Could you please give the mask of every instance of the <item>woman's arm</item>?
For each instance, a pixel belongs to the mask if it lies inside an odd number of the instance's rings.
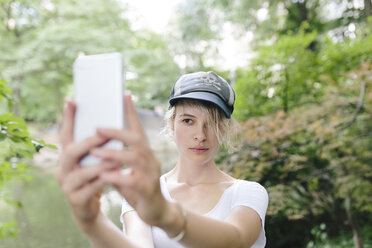
[[[123,235],[120,229],[116,226],[106,217],[101,213],[97,218],[94,224],[87,226],[81,228],[88,237],[94,248],[136,248],[140,247],[153,248],[151,233],[151,229],[144,228],[139,224],[134,222],[134,216],[126,216],[128,221],[130,222],[130,228],[127,229],[127,235]],[[132,233],[136,231],[140,231],[137,233]],[[131,213],[135,213],[133,210]]]
[[[63,123],[61,133],[62,152],[60,158],[60,166],[56,175],[62,190],[68,200],[76,222],[79,227],[86,233],[95,247],[100,248],[113,247],[127,248],[138,247],[129,241],[111,221],[100,212],[100,197],[106,183],[100,178],[100,174],[104,171],[109,171],[120,166],[116,161],[104,160],[96,165],[85,167],[79,167],[79,160],[93,148],[102,144],[108,140],[97,136],[93,136],[77,143],[73,143],[73,124],[76,107],[73,102],[67,102],[67,106],[64,113]]]
[[[92,244],[96,248],[130,248],[134,247],[149,248],[153,248],[153,242],[152,238],[151,227],[145,223],[140,219],[135,211],[130,211],[125,213],[123,217],[126,232],[125,235],[109,220],[101,213],[99,215],[95,223],[85,226],[81,226],[81,229],[85,232]]]
[[[125,213],[123,217],[125,228],[126,237],[133,243],[136,243],[142,247],[150,248],[154,248],[151,229],[151,226],[148,225],[141,220],[135,211],[130,211]]]
[[[238,206],[234,208],[227,218],[223,221],[216,220],[190,211],[186,211],[186,227],[184,224],[185,220],[183,214],[178,210],[179,208],[176,203],[169,203],[173,211],[169,211],[167,217],[158,224],[171,238],[183,231],[186,233],[179,243],[181,243],[188,247],[201,247],[205,248],[212,247],[216,248],[221,247],[227,247],[231,248],[238,247],[249,247],[254,244],[258,237],[262,228],[261,220],[256,211],[248,207],[242,206]]]
[[[126,238],[122,233],[119,228],[113,224],[110,220],[101,213],[97,217],[94,223],[85,226],[80,224],[80,227],[88,237],[93,247],[98,248],[138,248],[138,246]]]

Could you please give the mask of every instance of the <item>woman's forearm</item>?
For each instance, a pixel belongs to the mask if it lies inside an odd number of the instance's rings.
[[[133,248],[137,247],[125,237],[121,231],[108,219],[101,213],[100,213],[96,220],[94,224],[88,225],[83,225],[79,224],[80,228],[85,232],[92,244],[96,248]]]
[[[233,225],[229,223],[209,218],[189,211],[188,216],[187,225],[184,238],[180,242],[188,247],[201,247],[205,248],[209,247],[213,248],[224,247],[235,248],[242,247],[241,235],[238,229]]]
[[[215,248],[222,247],[227,247],[231,248],[238,247],[244,247],[241,233],[237,227],[230,223],[209,218],[191,211],[187,211],[186,225],[182,226],[185,220],[176,203],[170,203],[167,219],[159,225],[170,237],[174,237],[182,231],[185,231],[185,235],[180,242],[181,243],[188,247],[201,247],[206,248],[211,247]]]

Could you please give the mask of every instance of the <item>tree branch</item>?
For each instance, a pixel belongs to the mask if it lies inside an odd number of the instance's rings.
[[[350,121],[346,123],[344,127],[341,128],[341,130],[343,130],[347,128],[353,124],[356,120],[359,113],[363,105],[363,102],[365,93],[366,83],[361,83],[360,90],[360,94],[357,107],[354,113],[353,117]]]

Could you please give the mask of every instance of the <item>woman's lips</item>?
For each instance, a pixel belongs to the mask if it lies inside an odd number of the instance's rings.
[[[209,149],[205,147],[194,147],[190,148],[190,150],[198,154],[200,154],[208,151]]]

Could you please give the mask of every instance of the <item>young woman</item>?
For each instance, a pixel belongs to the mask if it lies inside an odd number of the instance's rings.
[[[218,169],[214,161],[215,156],[221,143],[225,140],[231,127],[231,118],[235,95],[229,84],[214,72],[198,72],[181,76],[174,85],[170,99],[170,109],[168,115],[168,128],[176,143],[179,153],[178,162],[171,171],[161,176],[160,171],[161,165],[150,148],[140,124],[129,95],[125,97],[125,105],[127,128],[123,130],[99,129],[96,135],[78,143],[72,143],[73,123],[75,107],[71,101],[67,103],[61,135],[63,150],[61,157],[61,165],[57,177],[71,205],[77,224],[85,233],[95,247],[214,247],[264,247],[266,242],[264,227],[265,215],[268,203],[267,191],[258,183],[235,179]],[[121,217],[125,233],[124,236],[100,211],[99,197],[104,187],[109,184],[113,185],[125,198]],[[88,153],[102,159],[100,164],[84,168],[78,166],[80,158]],[[121,140],[127,147],[122,150],[110,150],[97,147],[110,139]],[[128,167],[124,170],[119,170],[122,164]]]

